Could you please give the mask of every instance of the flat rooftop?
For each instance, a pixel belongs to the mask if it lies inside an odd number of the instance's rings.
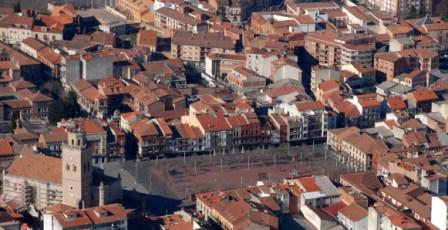
[[[128,23],[128,20],[119,16],[118,13],[114,13],[113,10],[105,8],[100,8],[96,9],[94,8],[90,8],[92,9],[78,10],[76,13],[82,17],[94,17],[102,24],[111,24],[124,23]]]

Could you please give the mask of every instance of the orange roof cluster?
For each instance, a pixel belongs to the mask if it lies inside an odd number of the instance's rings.
[[[433,101],[438,99],[437,95],[432,90],[425,88],[421,89],[419,89],[411,93],[410,93],[418,103],[419,102]]]
[[[94,226],[113,224],[120,221],[126,221],[128,218],[128,214],[132,211],[125,209],[121,204],[115,203],[106,205],[94,207],[83,209],[76,209],[72,207],[67,206],[63,207],[59,207],[51,206],[47,208],[46,213],[54,216],[56,221],[64,228],[91,228]]]

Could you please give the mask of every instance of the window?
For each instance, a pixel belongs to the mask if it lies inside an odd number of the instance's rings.
[[[73,167],[73,171],[76,172],[77,168],[74,164]]]
[[[70,168],[69,164],[66,164],[66,170],[69,171],[70,169]]]

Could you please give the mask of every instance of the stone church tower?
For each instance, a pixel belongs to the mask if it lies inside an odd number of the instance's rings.
[[[92,178],[92,161],[91,152],[89,149],[83,133],[78,131],[68,132],[67,144],[66,142],[62,146],[62,203],[78,208],[85,208],[90,206],[92,198],[91,194]]]

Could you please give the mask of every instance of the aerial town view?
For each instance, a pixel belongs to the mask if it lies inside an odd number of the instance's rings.
[[[0,0],[0,230],[79,230],[83,229],[213,230],[448,230],[448,0],[64,0]]]

